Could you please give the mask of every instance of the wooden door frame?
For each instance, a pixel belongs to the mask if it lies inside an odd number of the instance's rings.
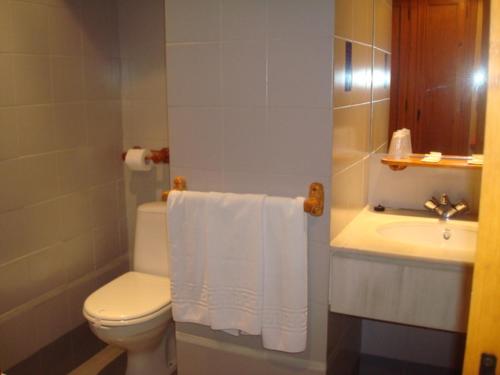
[[[500,104],[500,0],[492,0],[491,5],[489,56],[489,69],[486,116],[486,129],[484,163],[482,178],[478,239],[478,243],[475,261],[467,339],[463,375],[479,375],[481,353],[495,354],[500,361]],[[500,374],[500,363],[497,367],[497,374]]]

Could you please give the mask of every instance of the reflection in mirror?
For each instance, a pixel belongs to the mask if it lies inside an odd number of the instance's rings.
[[[394,131],[401,128],[411,129],[413,153],[427,153],[431,151],[438,151],[450,155],[462,155],[479,154],[483,152],[485,105],[486,101],[486,74],[489,15],[489,0],[394,0],[393,5],[393,47],[391,81],[391,105],[389,139]]]

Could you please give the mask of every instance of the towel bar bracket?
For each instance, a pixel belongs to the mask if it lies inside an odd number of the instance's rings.
[[[304,211],[314,216],[321,216],[324,211],[324,188],[322,184],[318,182],[315,182],[310,185],[308,198],[304,199]],[[187,190],[187,185],[186,178],[181,176],[176,176],[173,182],[173,190],[177,190],[182,191]],[[164,191],[162,194],[162,201],[167,201],[168,197],[169,191]]]
[[[308,198],[305,199],[304,204],[304,211],[314,216],[321,216],[324,211],[324,188],[322,184],[318,182],[315,182],[310,185]]]
[[[182,191],[187,190],[187,185],[186,178],[181,176],[174,177],[173,186],[174,184],[173,189],[174,190]],[[162,201],[167,201],[168,197],[169,191],[166,191],[162,192]]]

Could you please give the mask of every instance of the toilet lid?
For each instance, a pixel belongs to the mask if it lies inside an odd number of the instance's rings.
[[[171,303],[170,278],[135,272],[128,272],[105,285],[90,295],[84,303],[84,311],[89,315],[100,320],[117,321],[132,320],[152,314]]]

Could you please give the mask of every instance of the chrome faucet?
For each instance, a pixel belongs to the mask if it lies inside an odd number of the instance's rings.
[[[441,219],[447,220],[460,213],[468,211],[469,207],[465,200],[461,200],[455,204],[451,203],[450,199],[446,193],[443,193],[438,200],[437,198],[433,197],[425,202],[424,205],[425,208],[437,214]]]

